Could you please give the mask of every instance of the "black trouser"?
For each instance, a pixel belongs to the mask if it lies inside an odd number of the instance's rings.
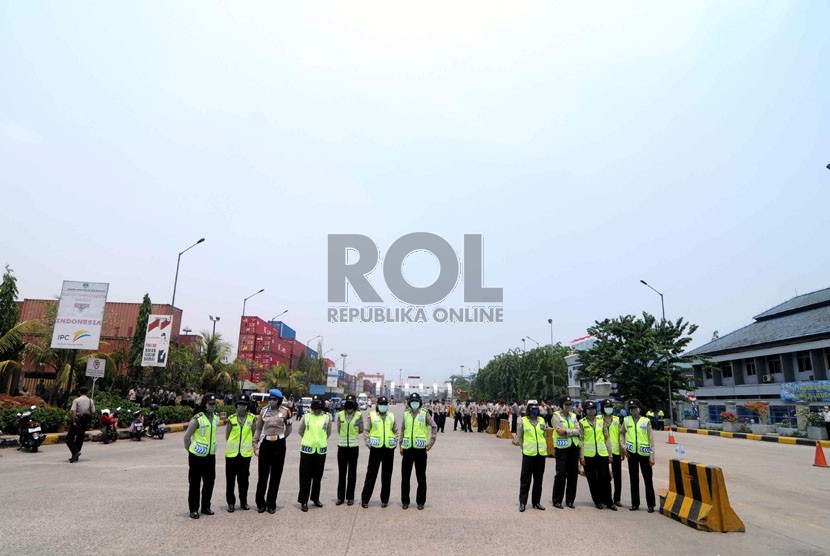
[[[453,430],[457,430],[457,427],[460,420],[462,423],[462,431],[464,430],[463,427],[463,420],[461,415],[459,411],[457,409],[454,413],[454,426]]]
[[[646,495],[647,506],[652,509],[656,505],[652,479],[652,470],[649,456],[628,453],[628,463],[632,506],[640,506],[639,473],[642,472]]]
[[[613,476],[613,500],[616,504],[620,502],[622,478],[622,459],[620,454],[614,454],[612,463],[611,464],[611,469]]]
[[[482,432],[485,430],[485,426],[486,422],[485,415],[482,413],[478,413],[477,416],[477,432]]]
[[[825,425],[827,433],[828,438],[830,438],[830,422],[825,422]]]
[[[541,503],[542,487],[542,482],[545,469],[545,455],[529,456],[523,454],[521,467],[519,500],[520,504],[526,505],[528,500],[528,494],[530,490],[532,480],[533,486],[531,500],[534,505]]]
[[[85,438],[86,428],[80,424],[73,423],[69,427],[66,437],[66,443],[73,456],[80,452],[84,443]]]
[[[471,416],[468,414],[463,416],[463,420],[462,429],[463,430],[467,432],[472,432],[471,421]]]
[[[258,508],[275,508],[283,470],[286,450],[285,439],[275,441],[263,440],[259,448],[258,479],[256,493],[256,504]]]
[[[199,511],[201,502],[201,511],[211,509],[211,501],[215,480],[215,468],[216,460],[215,455],[199,456],[189,453],[188,461],[189,465],[188,476],[189,486],[188,497],[189,511],[194,512]]]
[[[579,456],[580,451],[578,446],[571,446],[567,448],[556,448],[555,459],[556,457],[556,472],[554,480],[552,499],[554,504],[561,504],[563,500],[563,495],[566,504],[572,504],[575,499],[577,487]]]
[[[236,455],[238,456],[225,459],[226,464],[225,469],[226,473],[226,501],[229,506],[233,506],[236,501],[234,493],[234,483],[237,482],[239,493],[239,500],[241,504],[247,504],[247,497],[249,485],[249,481],[251,457],[245,457],[240,454]]]
[[[597,455],[597,456],[585,458],[585,473],[592,499],[595,505],[599,504],[609,506],[613,504],[611,493],[611,487],[609,473],[609,460],[608,456]]]
[[[439,419],[438,428],[443,434],[446,421],[446,414],[446,412],[439,413]]]
[[[381,476],[381,490],[380,497],[382,503],[388,503],[390,494],[395,448],[369,448],[369,461],[360,501],[364,504],[368,504],[372,496],[378,472],[382,465]]]
[[[512,414],[511,417],[511,431],[514,435],[516,432],[518,415],[516,414]]]
[[[420,505],[424,505],[426,500],[427,488],[426,472],[427,466],[427,454],[426,449],[409,448],[403,450],[401,488],[401,503],[407,506],[410,502],[410,481],[412,469],[414,464],[417,484],[416,495],[416,504]],[[465,418],[469,421],[469,415]]]
[[[337,500],[354,500],[354,496],[356,481],[356,473],[359,450],[358,446],[352,447],[338,447],[337,457],[339,473],[337,491]]]
[[[300,453],[299,478],[299,487],[298,502],[302,504],[307,504],[309,500],[314,501],[319,501],[321,484],[326,458],[326,454],[311,453]]]

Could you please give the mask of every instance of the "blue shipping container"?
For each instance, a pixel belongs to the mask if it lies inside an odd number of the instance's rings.
[[[277,329],[279,333],[279,337],[282,339],[287,339],[292,340],[296,339],[296,331],[283,322],[279,321],[272,321],[271,325]]]
[[[309,346],[308,351],[308,357],[311,359],[315,359],[318,357],[318,353],[316,350],[312,349]]]

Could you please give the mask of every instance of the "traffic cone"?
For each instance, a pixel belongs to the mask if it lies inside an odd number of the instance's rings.
[[[826,468],[829,467],[826,460],[821,443],[821,441],[816,441],[816,450],[814,462],[813,466],[822,467]]]
[[[667,444],[672,445],[676,444],[676,441],[673,433],[671,425],[668,430],[668,437]]]

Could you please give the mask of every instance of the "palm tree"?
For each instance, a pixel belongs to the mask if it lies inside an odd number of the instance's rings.
[[[24,341],[24,337],[36,334],[41,330],[42,324],[35,320],[19,322],[0,337],[0,391],[5,391],[7,384],[12,372],[21,368],[21,363],[25,353],[27,344]]]
[[[237,377],[233,375],[233,369],[223,362],[224,358],[230,354],[230,344],[222,339],[221,334],[203,330],[197,340],[197,344],[200,350],[200,360],[203,370],[201,379],[202,387],[209,390],[235,393],[238,388]]]

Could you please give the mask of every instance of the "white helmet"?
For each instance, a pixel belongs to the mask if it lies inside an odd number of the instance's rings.
[[[102,415],[110,415],[110,410],[108,409],[103,409],[101,412]]]

